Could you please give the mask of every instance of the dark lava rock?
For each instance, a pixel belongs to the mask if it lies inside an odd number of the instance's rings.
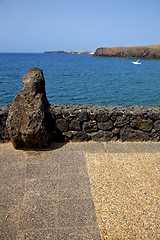
[[[106,122],[98,122],[98,128],[101,130],[108,130],[113,129],[114,126],[113,125],[112,121],[110,120]]]
[[[160,141],[160,131],[156,132],[158,131],[153,131],[150,135],[151,140],[156,142]]]
[[[157,132],[158,131],[160,130],[160,120],[157,120],[154,124],[154,128]]]
[[[129,117],[124,115],[122,116],[117,116],[116,120],[114,125],[115,125],[116,128],[123,127],[125,125],[129,123]]]
[[[56,122],[56,129],[60,130],[62,132],[67,132],[68,128],[68,122],[64,119],[57,119]]]
[[[60,119],[62,117],[62,113],[61,110],[59,110],[55,112],[55,117],[56,119]]]
[[[123,141],[148,141],[149,139],[149,134],[147,132],[143,132],[139,130],[135,130],[133,129],[129,126],[124,126],[120,131],[120,139]]]
[[[10,105],[5,105],[7,106],[3,105],[5,106],[0,106],[0,142],[5,142],[9,140],[10,138],[8,132],[8,130],[6,126],[6,119],[7,121],[9,111]]]
[[[147,113],[148,117],[153,120],[159,120],[160,118],[160,113],[158,112],[151,112]]]
[[[77,142],[88,141],[89,139],[89,138],[86,132],[72,132],[73,134],[72,142],[73,140],[73,142]]]
[[[71,130],[76,130],[74,131],[78,130],[81,130],[80,121],[78,120],[73,119],[70,123],[69,126],[70,131]]]
[[[112,140],[116,140],[115,141],[119,139],[120,138],[119,134],[120,136],[120,129],[118,128],[116,128],[112,130]]]
[[[68,111],[64,111],[63,114],[63,118],[64,118],[68,121],[70,121],[76,117],[76,113]]]
[[[96,120],[100,122],[104,122],[108,121],[108,120],[110,117],[110,113],[107,111],[103,112],[105,111],[100,111],[97,113]]]
[[[96,121],[87,121],[89,122],[84,122],[83,125],[83,130],[87,133],[95,132],[99,130],[98,129]]]
[[[131,127],[140,129],[141,130],[145,132],[149,132],[153,127],[153,123],[151,119],[145,119],[139,116],[139,117],[136,118],[132,120],[130,124],[131,126]]]
[[[83,122],[88,120],[88,112],[86,110],[82,110],[77,114],[78,116],[78,118],[80,122]]]
[[[97,115],[97,113],[95,112],[89,112],[89,119],[94,120],[95,120],[95,119]]]
[[[106,142],[104,141],[110,141],[112,137],[112,133],[110,131],[106,131],[100,130],[98,132],[90,133],[89,135],[91,139],[91,140],[95,141],[104,142],[102,141]]]
[[[13,101],[9,113],[7,120],[7,125],[10,138],[13,144],[16,149],[25,148],[41,148],[48,147],[50,143],[50,135],[47,126],[47,119],[46,115],[49,108],[49,103],[46,96],[45,87],[45,82],[42,70],[38,68],[33,68],[28,70],[28,74],[24,75],[23,80],[24,85],[23,89],[19,92]]]
[[[68,138],[66,139],[71,139],[73,135],[74,134],[70,131],[66,132],[63,132],[62,135],[66,137]]]

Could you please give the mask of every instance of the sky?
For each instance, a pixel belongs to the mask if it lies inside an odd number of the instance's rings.
[[[43,52],[49,50],[64,50],[68,51],[73,50],[87,50],[94,51],[99,47],[137,46],[151,45],[160,44],[160,0],[0,0],[0,52]]]

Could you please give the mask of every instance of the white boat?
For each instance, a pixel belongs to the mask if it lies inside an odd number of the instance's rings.
[[[134,64],[141,64],[140,59],[139,59],[135,62],[131,62]]]

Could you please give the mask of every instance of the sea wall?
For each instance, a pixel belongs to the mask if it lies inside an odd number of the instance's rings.
[[[76,105],[56,104],[52,104],[49,109],[50,113],[50,128],[52,139],[52,141],[86,141],[90,140],[97,141],[118,141],[116,140],[125,141],[160,141],[160,106],[141,107],[143,106],[107,106],[85,105]],[[6,125],[6,121],[9,113],[10,105],[4,105],[0,107],[0,141],[5,142],[10,140],[8,132]]]
[[[5,142],[9,140],[10,140],[9,133],[8,135],[8,130],[6,126],[6,122],[8,117],[9,110],[11,105],[0,105],[0,142]]]

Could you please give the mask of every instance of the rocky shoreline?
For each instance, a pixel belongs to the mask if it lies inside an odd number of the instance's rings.
[[[146,59],[160,59],[160,45],[152,45],[148,46],[144,46],[126,47],[101,47],[96,50],[93,56],[96,57],[116,57],[123,58]]]

